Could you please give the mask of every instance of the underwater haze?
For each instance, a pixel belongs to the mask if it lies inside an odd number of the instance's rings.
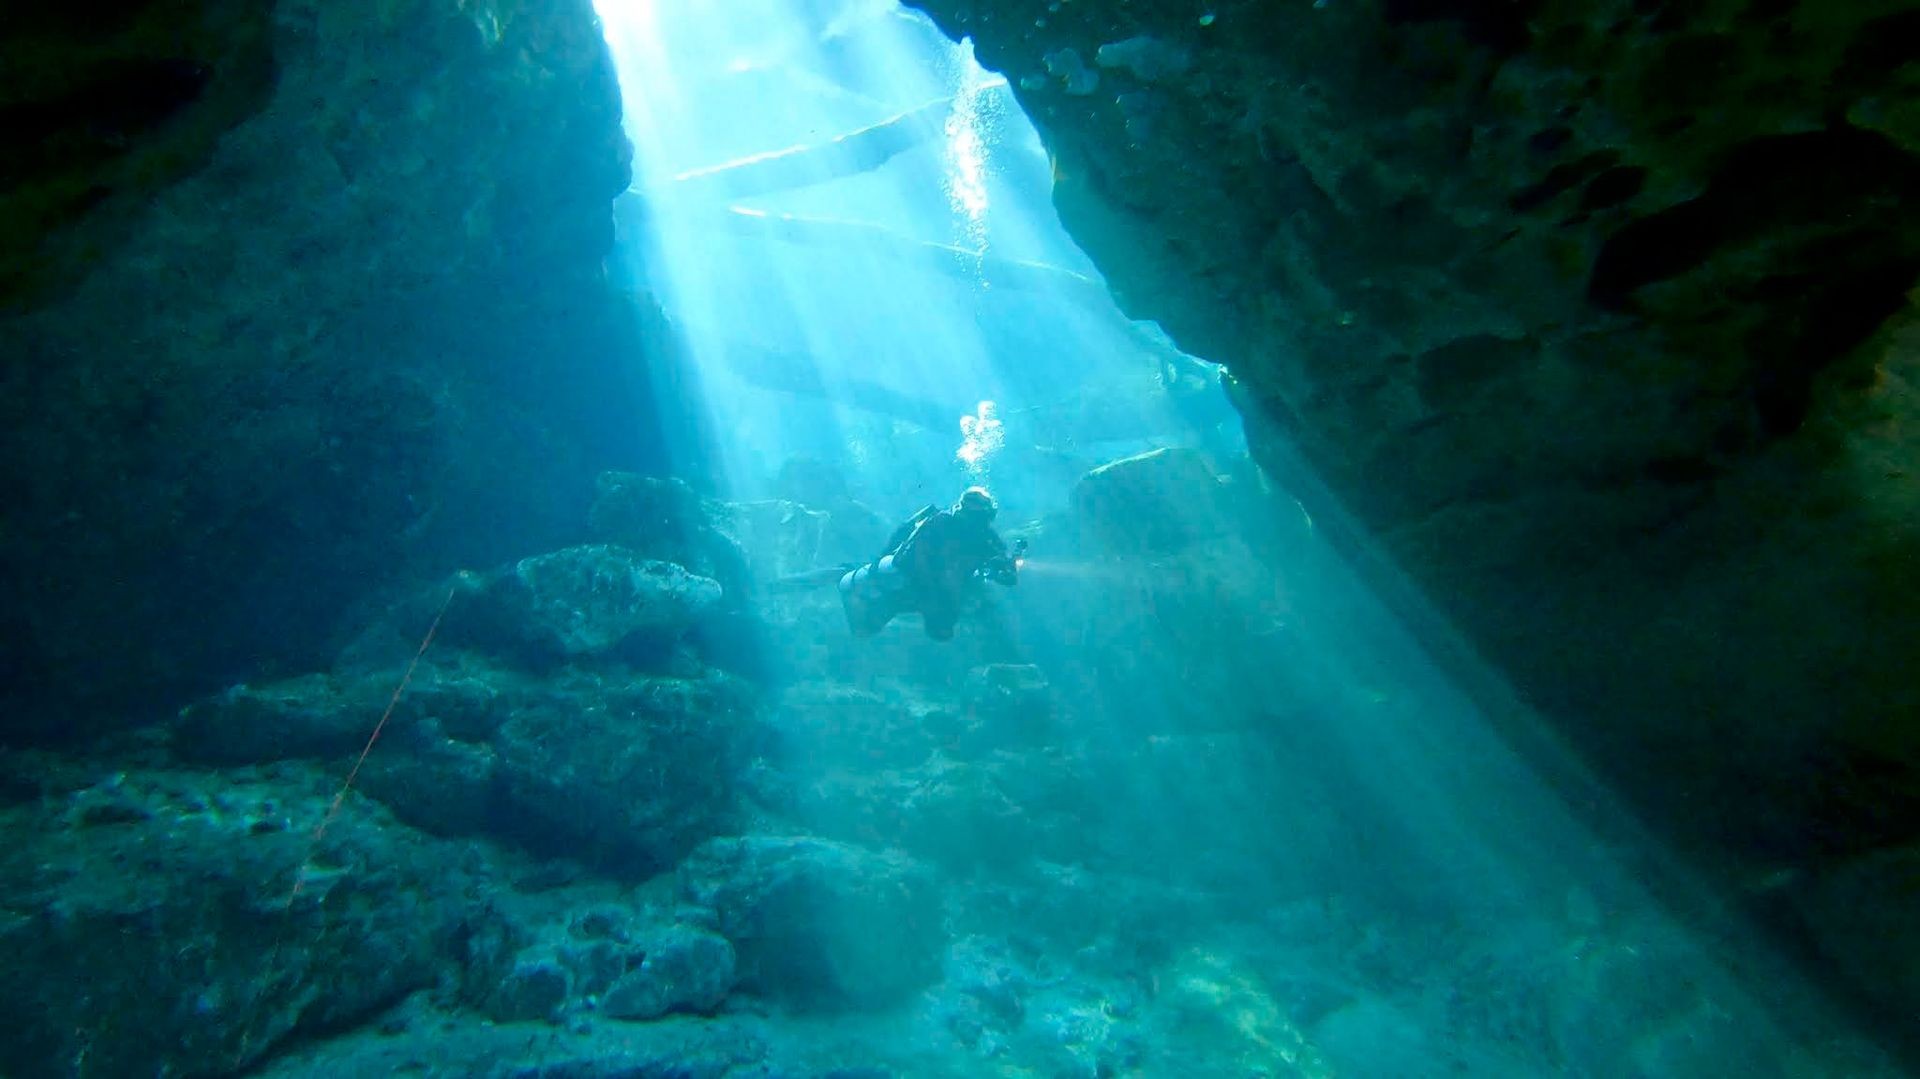
[[[1008,82],[922,14],[887,0],[596,0],[632,164],[603,266],[629,335],[596,338],[598,456],[552,458],[500,483],[592,489],[571,525],[484,563],[453,538],[379,580],[303,585],[356,590],[331,662],[254,672],[91,750],[8,749],[0,874],[0,1076],[1036,1077],[1824,1077],[1904,1075],[1900,1061],[1804,961],[1672,854],[1406,582],[1285,443],[1254,462],[1227,366],[1187,353],[1155,322],[1130,318],[1054,210],[1056,168]],[[528,329],[557,371],[583,332],[558,318]],[[1176,62],[1135,47],[1089,67]],[[450,405],[435,422],[486,424]]]

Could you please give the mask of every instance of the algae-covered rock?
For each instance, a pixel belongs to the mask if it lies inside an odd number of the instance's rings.
[[[457,929],[467,915],[462,849],[396,826],[366,799],[351,793],[329,817],[336,779],[295,768],[269,773],[134,772],[117,775],[65,797],[0,811],[7,842],[0,850],[0,1005],[11,1018],[8,1073],[65,1075],[80,1062],[86,1074],[224,1075],[252,1063],[289,1035],[339,1027],[434,981],[450,964]]]
[[[493,994],[485,1001],[487,1014],[503,1022],[550,1019],[556,1017],[573,995],[574,985],[569,972],[550,954],[534,954],[517,958],[498,983]]]
[[[714,911],[717,928],[737,949],[742,984],[764,993],[816,1005],[878,1006],[897,1001],[937,977],[944,941],[938,885],[931,873],[907,857],[814,838],[761,835],[713,840],[701,847],[679,867],[680,887],[689,901]]]

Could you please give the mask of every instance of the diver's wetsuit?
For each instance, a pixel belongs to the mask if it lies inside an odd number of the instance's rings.
[[[922,614],[928,636],[941,641],[953,636],[966,586],[976,574],[994,562],[1010,559],[1007,545],[991,526],[990,517],[928,506],[898,530],[885,556],[842,577],[841,590],[850,626],[855,636],[873,636],[898,614],[916,610]]]

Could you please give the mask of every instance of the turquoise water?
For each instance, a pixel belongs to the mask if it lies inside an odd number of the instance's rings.
[[[0,887],[0,996],[22,1013],[0,1075],[951,1077],[1892,1076],[1902,1071],[1784,951],[1668,855],[1391,568],[1275,431],[1243,428],[1224,369],[1127,316],[1051,208],[1054,165],[1006,83],[920,17],[878,0],[600,0],[635,162],[608,265],[647,347],[609,361],[649,390],[624,467],[553,482],[593,486],[592,508],[564,539],[494,565],[430,558],[353,610],[353,631],[331,666],[277,672],[202,698],[78,762],[38,751],[2,754]],[[916,613],[856,638],[834,581],[875,556],[896,524],[977,484],[998,499],[998,534],[1027,542],[1016,585],[970,584],[953,641],[933,641]]]

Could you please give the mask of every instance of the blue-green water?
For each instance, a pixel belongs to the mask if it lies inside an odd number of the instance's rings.
[[[619,357],[661,412],[641,417],[653,476],[610,470],[572,541],[505,564],[425,572],[370,609],[333,667],[233,687],[120,748],[125,771],[50,771],[58,799],[3,810],[20,836],[0,879],[26,881],[0,904],[9,998],[50,1000],[20,1040],[18,1075],[1015,1076],[1873,1076],[1900,1072],[1779,949],[1687,875],[1434,617],[1281,444],[1253,464],[1218,368],[1123,313],[1049,206],[1052,163],[1004,83],[922,20],[887,3],[601,0],[636,161],[608,270],[652,329],[653,354]],[[1015,586],[971,585],[954,640],[932,641],[911,612],[868,639],[850,634],[832,570],[874,558],[894,524],[973,485],[993,491],[1000,535],[1030,543]],[[124,977],[25,984],[63,962]]]

